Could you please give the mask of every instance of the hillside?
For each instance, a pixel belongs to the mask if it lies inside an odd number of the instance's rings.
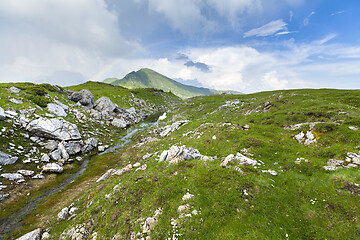
[[[180,97],[184,99],[196,96],[209,95],[226,93],[233,94],[240,93],[233,91],[220,91],[211,89],[192,86],[183,84],[169,78],[161,74],[150,69],[145,68],[138,71],[129,73],[122,79],[111,78],[104,80],[104,82],[112,85],[125,87],[130,89],[139,88],[152,88],[161,89],[166,92],[171,92]]]
[[[218,95],[193,98],[168,110],[161,118],[162,120],[132,135],[132,142],[123,149],[92,157],[84,174],[62,191],[49,196],[30,214],[20,222],[21,226],[12,231],[5,239],[11,239],[36,229],[32,234],[49,236],[53,239],[117,239],[305,239],[358,239],[360,230],[359,216],[360,182],[359,168],[360,162],[359,142],[360,136],[360,90],[307,90],[299,90],[266,92],[247,95]],[[115,142],[121,139],[120,135],[108,133]],[[139,129],[140,125],[134,125],[133,130]],[[10,211],[10,207],[4,209]]]

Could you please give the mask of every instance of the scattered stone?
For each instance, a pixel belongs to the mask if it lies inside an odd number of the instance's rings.
[[[67,114],[64,109],[60,105],[52,103],[48,103],[47,106],[48,111],[51,113],[56,115],[60,117],[66,117],[67,115]]]
[[[25,176],[30,176],[34,174],[34,171],[28,170],[20,170],[16,171],[20,174],[21,174]]]
[[[54,100],[54,103],[58,105],[66,111],[64,112],[68,112],[69,111],[69,107],[61,102],[57,100]]]
[[[249,158],[245,156],[240,153],[237,153],[235,157],[235,159],[239,161],[240,164],[246,165],[250,165],[254,166],[258,164],[259,163],[255,160]]]
[[[105,147],[100,145],[99,147],[98,145],[98,152],[102,152],[105,151]]]
[[[10,98],[12,99],[9,99],[9,101],[15,104],[23,104],[23,101],[19,99],[14,98]]]
[[[76,92],[72,92],[68,97],[71,101],[77,102],[81,100],[82,97],[80,93]]]
[[[166,161],[167,161],[172,164],[173,163],[178,163],[178,162],[183,160],[198,159],[202,159],[204,156],[200,154],[200,152],[196,149],[194,149],[190,147],[186,148],[186,146],[173,146],[168,150],[163,151],[161,155],[160,154],[159,162]]]
[[[225,168],[229,162],[233,162],[234,158],[234,156],[235,155],[232,154],[228,155],[220,165],[221,167]]]
[[[351,130],[357,131],[358,129],[359,128],[352,126],[347,127]]]
[[[19,180],[24,178],[21,174],[17,173],[4,173],[0,175],[0,177],[6,178],[10,180]]]
[[[17,239],[18,240],[41,240],[41,237],[42,231],[39,227],[38,229],[34,230],[33,231],[28,233]]]
[[[184,205],[180,205],[177,210],[179,213],[185,210],[189,210],[190,209],[190,205],[188,204]]]
[[[84,159],[82,157],[78,156],[76,158],[77,161],[82,161]]]
[[[140,162],[136,162],[138,163],[133,164],[133,168],[141,167],[139,166],[141,165]]]
[[[0,194],[0,201],[1,201],[8,197],[10,195],[8,194]]]
[[[58,144],[57,142],[53,140],[49,140],[44,146],[44,148],[49,150],[52,151],[58,148]]]
[[[18,159],[18,157],[12,157],[12,156],[1,151],[0,152],[0,165],[7,165],[14,164]]]
[[[52,159],[56,161],[60,160],[62,157],[61,158],[62,151],[59,149],[58,149],[54,151],[49,154]]]
[[[168,125],[162,128],[155,130],[158,134],[159,132],[160,137],[165,137],[171,133],[177,130],[182,126],[188,123],[190,121],[186,120],[182,120],[184,121],[178,121],[170,125]]]
[[[57,220],[60,221],[67,219],[70,215],[69,213],[69,209],[70,208],[66,207],[64,208],[59,212],[57,216]]]
[[[0,107],[0,120],[4,120],[6,117],[4,109]]]
[[[41,158],[41,161],[44,162],[50,162],[50,158],[47,154],[43,154]]]
[[[111,177],[116,171],[115,169],[110,169],[98,179],[97,179],[96,183],[97,182],[103,181]]]
[[[20,92],[22,90],[18,88],[17,88],[13,86],[9,88],[8,91],[13,94],[16,94]]]
[[[194,195],[187,192],[182,198],[183,201],[190,199],[193,197],[194,197]]]
[[[31,178],[36,179],[44,179],[45,177],[45,176],[41,174],[37,174],[33,177]]]
[[[352,152],[348,152],[347,155],[347,157],[351,160],[349,161],[355,164],[360,165],[360,155]]]
[[[145,221],[142,228],[142,233],[150,233],[150,231],[154,228],[155,224],[157,221],[157,216],[161,214],[162,213],[162,209],[160,207],[159,209],[155,211],[155,213],[153,217],[148,217]]]
[[[68,122],[60,118],[50,119],[39,118],[30,122],[26,128],[29,131],[40,137],[42,137],[60,140],[76,140],[81,139],[81,135],[76,125]]]
[[[64,143],[65,148],[67,153],[70,155],[74,155],[80,152],[81,152],[81,150],[83,146],[84,145],[82,141],[81,140],[79,141],[68,141]]]
[[[153,154],[148,153],[146,154],[141,158],[144,160],[149,159]]]
[[[263,173],[269,173],[270,175],[277,176],[278,174],[276,171],[272,170],[262,170]]]
[[[42,167],[42,171],[44,172],[57,173],[61,173],[63,172],[63,168],[57,164],[55,163],[49,163],[47,164]]]
[[[80,91],[81,97],[80,101],[79,101],[81,105],[82,105],[88,108],[93,108],[94,106],[94,97],[91,92],[87,89],[84,89]]]
[[[66,160],[69,159],[69,155],[64,145],[65,143],[64,141],[58,144],[58,148],[61,152],[62,159]]]
[[[51,235],[47,232],[44,232],[42,235],[41,240],[46,240],[50,239]]]
[[[300,143],[304,142],[304,145],[308,146],[313,143],[316,143],[317,141],[313,133],[311,132],[313,131],[307,131],[306,134],[303,132],[301,132],[293,137]]]
[[[8,118],[15,119],[18,115],[18,113],[14,110],[9,110],[5,111],[5,116]]]
[[[166,119],[167,115],[166,117],[166,112],[164,112],[158,119],[158,121],[162,121],[162,120]]]
[[[112,122],[110,123],[114,126],[120,128],[124,128],[130,124],[123,119],[115,118],[114,118]]]
[[[103,96],[96,101],[95,106],[96,104],[95,109],[101,112],[105,112],[110,114],[114,113],[115,108],[116,110],[116,105],[107,97]]]

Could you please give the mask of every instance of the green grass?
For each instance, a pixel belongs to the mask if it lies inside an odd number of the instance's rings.
[[[345,159],[347,152],[359,152],[360,131],[349,130],[349,126],[360,127],[360,91],[332,90],[327,89],[317,90],[295,90],[266,92],[246,95],[230,96],[219,95],[193,98],[171,109],[159,127],[171,124],[173,120],[190,120],[190,122],[163,139],[134,148],[130,146],[120,153],[95,157],[89,168],[89,173],[82,176],[77,183],[50,199],[35,212],[43,219],[49,219],[51,228],[50,232],[56,240],[62,232],[78,224],[85,223],[91,218],[96,224],[91,229],[104,239],[110,239],[118,233],[124,239],[130,238],[131,232],[140,232],[145,219],[154,215],[155,209],[162,208],[162,213],[150,235],[152,239],[166,239],[172,237],[173,231],[170,219],[180,219],[178,225],[179,239],[360,239],[359,206],[360,196],[351,193],[347,186],[349,182],[360,183],[359,169],[340,169],[334,172],[327,172],[322,169],[330,158]],[[198,149],[204,155],[218,157],[213,161],[189,160],[172,165],[157,162],[157,156],[153,156],[146,160],[141,159],[145,154],[159,152],[169,149],[173,145],[184,145]],[[239,152],[245,147],[253,158],[264,163],[256,168],[249,166],[239,166],[246,175],[238,173],[231,168],[221,168],[220,163],[227,155]],[[285,130],[286,126],[307,122],[323,122],[315,125],[313,132],[319,142],[306,146],[298,143],[293,137],[301,131],[309,131],[309,125],[304,125],[296,130]],[[96,179],[112,167],[117,169],[138,161],[148,166],[147,170],[136,172],[132,170],[120,176],[114,176],[103,182],[95,183]],[[78,216],[70,221],[57,222],[55,215],[72,201],[79,209]],[[179,218],[178,207],[187,203],[191,206],[191,211],[197,210],[200,214]],[[27,221],[26,229],[22,234],[43,224],[34,217]],[[154,132],[144,131],[134,137],[135,143],[145,137],[158,137]],[[66,201],[62,201],[51,211],[43,211],[60,199],[69,195]],[[188,191],[195,196],[189,200],[183,202],[182,197]],[[226,101],[240,101],[236,106],[224,106]],[[279,175],[273,176],[260,170],[276,170]],[[296,165],[295,160],[301,157],[310,160]],[[264,111],[264,105],[268,100],[272,107]],[[69,194],[76,192],[77,186],[81,186],[81,191],[77,194]],[[250,129],[245,131],[241,128],[245,125],[249,125]],[[113,187],[120,183],[120,187],[114,192]],[[104,196],[110,193],[110,197],[107,201]],[[86,207],[92,200],[93,204],[88,208]],[[232,162],[230,166],[238,165]]]

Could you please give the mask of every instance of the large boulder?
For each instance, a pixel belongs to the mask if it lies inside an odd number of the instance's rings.
[[[0,152],[0,165],[6,165],[13,164],[17,161],[18,157],[12,157],[12,156],[1,151]]]
[[[81,96],[81,100],[80,101],[81,105],[82,105],[89,108],[93,108],[94,106],[94,97],[91,92],[87,89],[84,89],[80,91]]]
[[[0,177],[6,178],[10,180],[17,180],[24,179],[24,178],[21,174],[17,173],[4,173],[0,175]]]
[[[80,152],[81,152],[82,146],[83,146],[83,142],[81,141],[67,141],[69,142],[65,142],[64,145],[66,150],[69,155],[74,155]]]
[[[123,119],[115,118],[114,118],[112,122],[110,123],[114,126],[120,128],[124,128],[130,124]]]
[[[80,101],[82,97],[80,93],[76,92],[73,92],[69,94],[68,98],[72,101],[76,102]]]
[[[44,172],[57,173],[61,173],[63,172],[63,168],[57,164],[55,163],[49,163],[47,164],[42,167],[42,171]]]
[[[16,240],[41,240],[42,230],[39,228],[35,230],[26,234]]]
[[[10,87],[8,91],[13,94],[17,94],[18,93],[22,90],[18,88],[17,88],[13,86],[11,87]]]
[[[81,135],[76,125],[59,118],[47,119],[43,118],[39,118],[30,122],[26,128],[28,131],[33,133],[38,136],[42,137],[67,141],[68,140],[76,140],[81,139]]]
[[[107,97],[103,96],[96,101],[95,105],[95,109],[102,112],[106,112],[112,114],[110,113],[114,113],[115,108],[116,110],[116,105]]]
[[[4,120],[6,117],[4,109],[0,107],[0,120]]]
[[[60,117],[66,117],[67,115],[67,114],[64,109],[65,108],[63,108],[59,105],[52,103],[48,103],[47,106],[47,108],[49,112],[54,114]]]

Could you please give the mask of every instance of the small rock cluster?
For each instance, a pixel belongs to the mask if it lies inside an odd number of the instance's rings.
[[[313,143],[316,143],[317,141],[312,131],[310,130],[305,133],[304,132],[300,132],[300,133],[294,136],[294,137],[299,143],[303,143],[304,145],[308,146]]]
[[[177,130],[182,126],[190,122],[187,120],[181,120],[183,121],[178,121],[173,123],[170,125],[165,126],[161,128],[154,130],[155,133],[159,134],[161,138],[163,138],[167,136],[172,132],[176,131]]]
[[[348,152],[345,160],[332,159],[328,160],[327,165],[328,166],[324,166],[323,169],[329,171],[334,171],[340,168],[346,167],[347,168],[358,168],[360,165],[360,155],[352,152]]]
[[[75,212],[79,209],[76,207],[74,207],[74,203],[73,203],[69,206],[64,208],[58,213],[57,218],[58,221],[61,221],[66,219],[69,220],[73,219],[77,214]]]
[[[167,161],[171,164],[175,163],[175,164],[179,162],[184,160],[199,159],[206,161],[206,160],[210,160],[210,158],[206,156],[201,155],[199,151],[190,147],[182,146],[173,146],[168,150],[166,150],[162,152],[159,158],[159,162]]]

